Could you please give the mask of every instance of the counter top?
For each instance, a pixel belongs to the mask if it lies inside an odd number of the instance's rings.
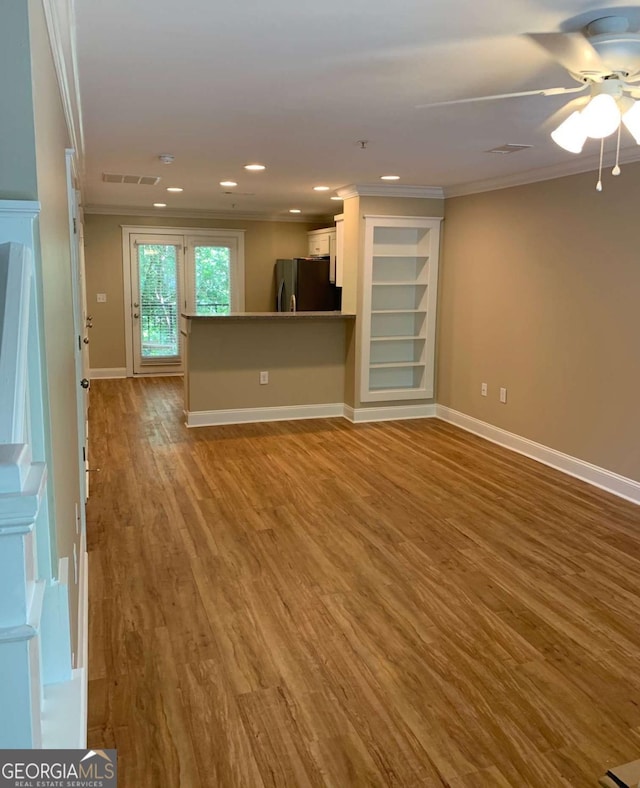
[[[227,314],[204,315],[195,313],[182,313],[181,316],[187,319],[210,321],[229,321],[252,320],[270,320],[279,321],[283,320],[336,319],[355,319],[355,314],[336,311],[305,312],[300,311],[298,312],[238,312]]]

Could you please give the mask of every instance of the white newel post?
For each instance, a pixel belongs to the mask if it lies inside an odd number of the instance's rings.
[[[74,684],[71,661],[68,597],[66,579],[53,575],[59,561],[55,551],[55,529],[47,486],[47,447],[49,443],[49,421],[37,272],[34,260],[36,250],[38,203],[0,201],[0,748],[34,748],[56,746],[82,746],[71,736],[55,739],[49,721],[61,715],[58,707],[69,708],[69,693],[59,689]]]
[[[43,746],[40,726],[42,693],[40,638],[40,628],[45,581],[38,578],[34,528],[45,487],[46,469],[43,463],[33,463],[28,444],[0,444],[0,569],[0,674],[3,678],[0,687],[0,739],[3,747],[24,748]]]

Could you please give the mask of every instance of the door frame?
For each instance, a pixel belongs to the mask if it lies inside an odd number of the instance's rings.
[[[181,335],[179,314],[182,308],[185,294],[185,257],[184,246],[179,236],[156,233],[146,233],[141,236],[130,234],[131,286],[131,297],[137,299],[133,304],[130,316],[139,314],[141,319],[131,320],[133,363],[133,375],[142,377],[150,375],[176,375],[183,374],[184,368],[183,342]],[[176,335],[179,361],[153,358],[145,365],[142,359],[142,336],[141,332],[142,308],[140,290],[140,263],[138,250],[140,246],[171,246],[175,249],[176,261]]]
[[[211,237],[235,239],[237,247],[236,301],[238,305],[238,311],[244,311],[245,305],[245,230],[217,228],[143,225],[122,225],[122,252],[125,336],[126,377],[141,377],[153,375],[153,371],[135,376],[133,369],[133,359],[132,298],[131,276],[132,272],[131,245],[132,236],[145,235],[182,236],[183,258],[186,266],[186,237],[192,237],[211,238]],[[165,373],[154,374],[179,375],[183,372]],[[183,321],[182,317],[178,323],[181,328]],[[184,293],[182,310],[184,309]]]
[[[80,270],[81,262],[80,240],[83,236],[80,227],[82,223],[78,195],[75,184],[77,178],[75,152],[71,149],[65,149],[65,157],[71,272],[72,306],[72,314],[74,329],[74,360],[75,382],[76,416],[78,436],[77,443],[80,499],[76,516],[76,530],[83,544],[86,536],[86,516],[85,507],[88,496],[88,393],[87,389],[81,386],[81,380],[89,381],[88,369],[85,368],[86,357],[83,340],[87,334],[86,319],[82,308],[86,304],[83,292],[84,285]]]

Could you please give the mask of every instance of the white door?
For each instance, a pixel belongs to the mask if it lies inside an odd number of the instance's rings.
[[[86,362],[86,344],[83,340],[87,339],[86,327],[89,322],[86,316],[86,305],[83,311],[84,295],[84,284],[81,272],[81,245],[79,229],[81,225],[78,207],[78,197],[74,186],[73,167],[73,151],[67,149],[66,156],[67,189],[69,220],[73,322],[74,326],[74,362],[76,378],[76,400],[78,443],[79,484],[81,497],[78,514],[82,535],[85,531],[85,503],[88,496],[88,483],[87,463],[88,459],[87,424],[89,378]]]
[[[243,279],[238,262],[238,244],[236,238],[189,236],[184,240],[187,253],[187,271],[186,278],[187,292],[185,301],[189,312],[207,315],[243,311]]]
[[[85,265],[84,242],[84,229],[81,211],[78,210],[76,226],[78,263],[78,294],[80,302],[80,326],[82,331],[81,354],[81,380],[90,380],[90,365],[89,354],[90,332],[92,325],[92,318],[87,312]],[[84,409],[80,416],[84,417],[84,449],[83,456],[84,462],[83,469],[85,473],[85,501],[89,496],[90,477],[89,462],[89,410],[90,388],[83,388]],[[80,201],[80,193],[76,192],[76,206]]]
[[[132,300],[131,309],[133,352],[133,373],[138,374],[181,373],[183,369],[182,346],[179,324],[180,312],[183,305],[183,241],[182,236],[139,234],[131,237],[131,288]]]

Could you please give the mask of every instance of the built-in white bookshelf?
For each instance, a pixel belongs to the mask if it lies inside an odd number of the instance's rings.
[[[363,305],[361,325],[361,383],[360,400],[365,401],[386,401],[429,398],[433,396],[435,329],[440,223],[440,218],[365,216],[364,275]]]

